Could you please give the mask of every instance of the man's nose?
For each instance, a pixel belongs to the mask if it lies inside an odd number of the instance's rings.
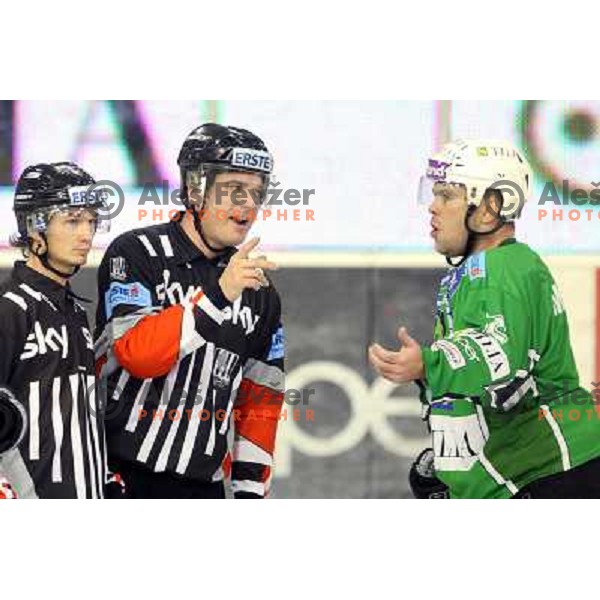
[[[87,242],[91,242],[94,236],[95,230],[95,224],[92,222],[86,222],[81,225],[79,232],[81,240]]]

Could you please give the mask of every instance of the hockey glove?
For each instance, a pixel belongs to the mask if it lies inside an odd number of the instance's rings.
[[[409,483],[414,496],[418,499],[444,499],[449,498],[449,491],[447,486],[440,480],[436,477],[434,467],[434,456],[432,448],[427,448],[421,452],[411,467],[409,474]]]

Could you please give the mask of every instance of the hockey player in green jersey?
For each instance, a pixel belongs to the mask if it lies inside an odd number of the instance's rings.
[[[428,202],[435,250],[446,256],[451,267],[439,286],[433,345],[422,348],[403,327],[399,330],[400,350],[390,351],[374,343],[369,349],[370,363],[381,376],[395,383],[418,382],[432,438],[432,447],[420,455],[410,473],[411,486],[416,497],[484,498],[537,497],[587,498],[600,496],[600,413],[596,411],[597,400],[580,385],[569,336],[567,318],[560,293],[546,265],[532,249],[515,239],[515,225],[531,189],[531,171],[521,152],[504,141],[477,140],[452,142],[430,159],[426,176],[422,178],[419,195]]]

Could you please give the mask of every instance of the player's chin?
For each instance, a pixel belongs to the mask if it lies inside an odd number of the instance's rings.
[[[73,252],[69,258],[69,264],[74,268],[84,266],[87,262],[89,253],[89,249],[85,251],[77,251]]]
[[[455,258],[461,255],[459,251],[453,245],[448,243],[441,239],[436,239],[434,244],[434,248],[436,252],[448,258]]]
[[[447,255],[447,250],[446,245],[442,242],[444,241],[436,240],[434,242],[434,251],[442,255]]]

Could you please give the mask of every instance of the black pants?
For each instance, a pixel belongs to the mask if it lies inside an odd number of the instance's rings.
[[[123,498],[139,499],[225,499],[225,493],[224,482],[201,482],[176,476],[168,473],[156,473],[130,462],[111,460],[108,467],[112,472],[121,474],[127,490]]]
[[[520,499],[524,498],[539,499],[591,499],[600,498],[600,458],[588,462],[574,469],[541,479],[530,484],[521,489],[514,497]]]

